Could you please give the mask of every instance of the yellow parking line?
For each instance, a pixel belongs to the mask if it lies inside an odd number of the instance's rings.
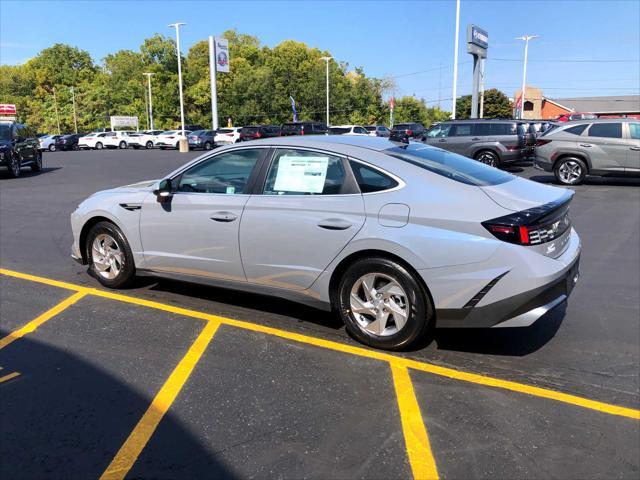
[[[439,476],[426,429],[415,394],[410,376],[407,368],[397,362],[390,363],[403,431],[407,453],[412,471],[415,480],[437,480]]]
[[[13,372],[11,373],[0,377],[0,383],[2,383],[10,380],[20,375],[20,373],[18,372]],[[2,368],[4,367],[0,367],[0,370],[4,369]]]
[[[82,298],[87,295],[87,291],[78,291],[31,321],[22,327],[12,332],[0,340],[0,349],[2,349],[16,340],[31,332],[35,331],[38,327]]]
[[[499,388],[557,401],[605,413],[640,420],[640,410],[610,404],[552,390],[467,372],[409,359],[373,350],[309,336],[258,324],[222,317],[202,312],[120,294],[94,289],[90,289],[77,285],[4,269],[0,269],[0,274],[83,292],[100,297],[151,308],[199,319],[237,327],[319,347],[392,363],[437,375],[490,387]]]
[[[111,480],[124,478],[132,467],[156,429],[165,414],[183,387],[219,327],[220,322],[207,322],[202,331],[156,395],[151,404],[103,474],[100,479]]]

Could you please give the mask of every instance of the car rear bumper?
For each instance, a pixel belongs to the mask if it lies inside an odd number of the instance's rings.
[[[538,169],[543,170],[547,172],[552,172],[553,170],[553,165],[550,161],[545,158],[540,157],[536,156],[533,161],[533,166]]]

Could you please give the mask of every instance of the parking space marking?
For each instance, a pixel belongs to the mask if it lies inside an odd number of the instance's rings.
[[[34,331],[40,326],[75,303],[79,300],[87,295],[87,290],[83,288],[56,305],[22,327],[10,333],[0,340],[0,350],[4,348],[16,340]]]
[[[165,414],[168,410],[181,390],[218,329],[221,323],[210,321],[205,324],[204,328],[158,392],[147,410],[116,455],[100,478],[104,480],[110,480],[123,479],[131,469]]]
[[[414,479],[427,480],[438,480],[439,476],[426,428],[407,368],[394,362],[390,364],[402,425],[406,448]]]
[[[0,377],[0,383],[3,383],[12,379],[20,375],[20,373],[18,372],[13,372],[11,373]],[[0,367],[0,370],[4,369],[2,368],[4,367]]]
[[[608,414],[621,416],[640,421],[640,410],[611,404],[549,389],[462,371],[372,350],[314,337],[249,322],[227,318],[181,307],[176,307],[158,302],[86,287],[5,269],[0,269],[0,274],[64,288],[88,294],[161,310],[207,321],[233,326],[247,330],[268,334],[302,343],[388,362],[409,368],[449,378],[549,399]]]

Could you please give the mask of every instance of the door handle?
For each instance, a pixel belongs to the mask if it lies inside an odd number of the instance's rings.
[[[476,138],[472,138],[472,141],[478,141],[481,139],[478,137],[474,137]]]
[[[352,223],[342,219],[334,218],[330,218],[320,221],[318,224],[319,227],[329,230],[345,230],[351,227]]]
[[[591,144],[578,144],[582,147],[586,147],[588,148],[592,146]]]
[[[213,214],[210,218],[212,220],[225,223],[232,222],[238,218],[234,213],[226,211],[221,211]]]
[[[439,139],[438,142],[442,143],[446,143],[447,140],[445,139]]]
[[[640,151],[640,147],[630,147],[630,150],[635,151]]]

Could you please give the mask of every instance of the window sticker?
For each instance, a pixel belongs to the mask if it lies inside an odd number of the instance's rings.
[[[329,157],[295,156],[285,155],[279,158],[277,175],[274,186],[274,191],[317,193],[322,193],[324,186],[328,168]]]
[[[226,194],[235,194],[235,187],[233,186],[227,186],[226,189]]]

